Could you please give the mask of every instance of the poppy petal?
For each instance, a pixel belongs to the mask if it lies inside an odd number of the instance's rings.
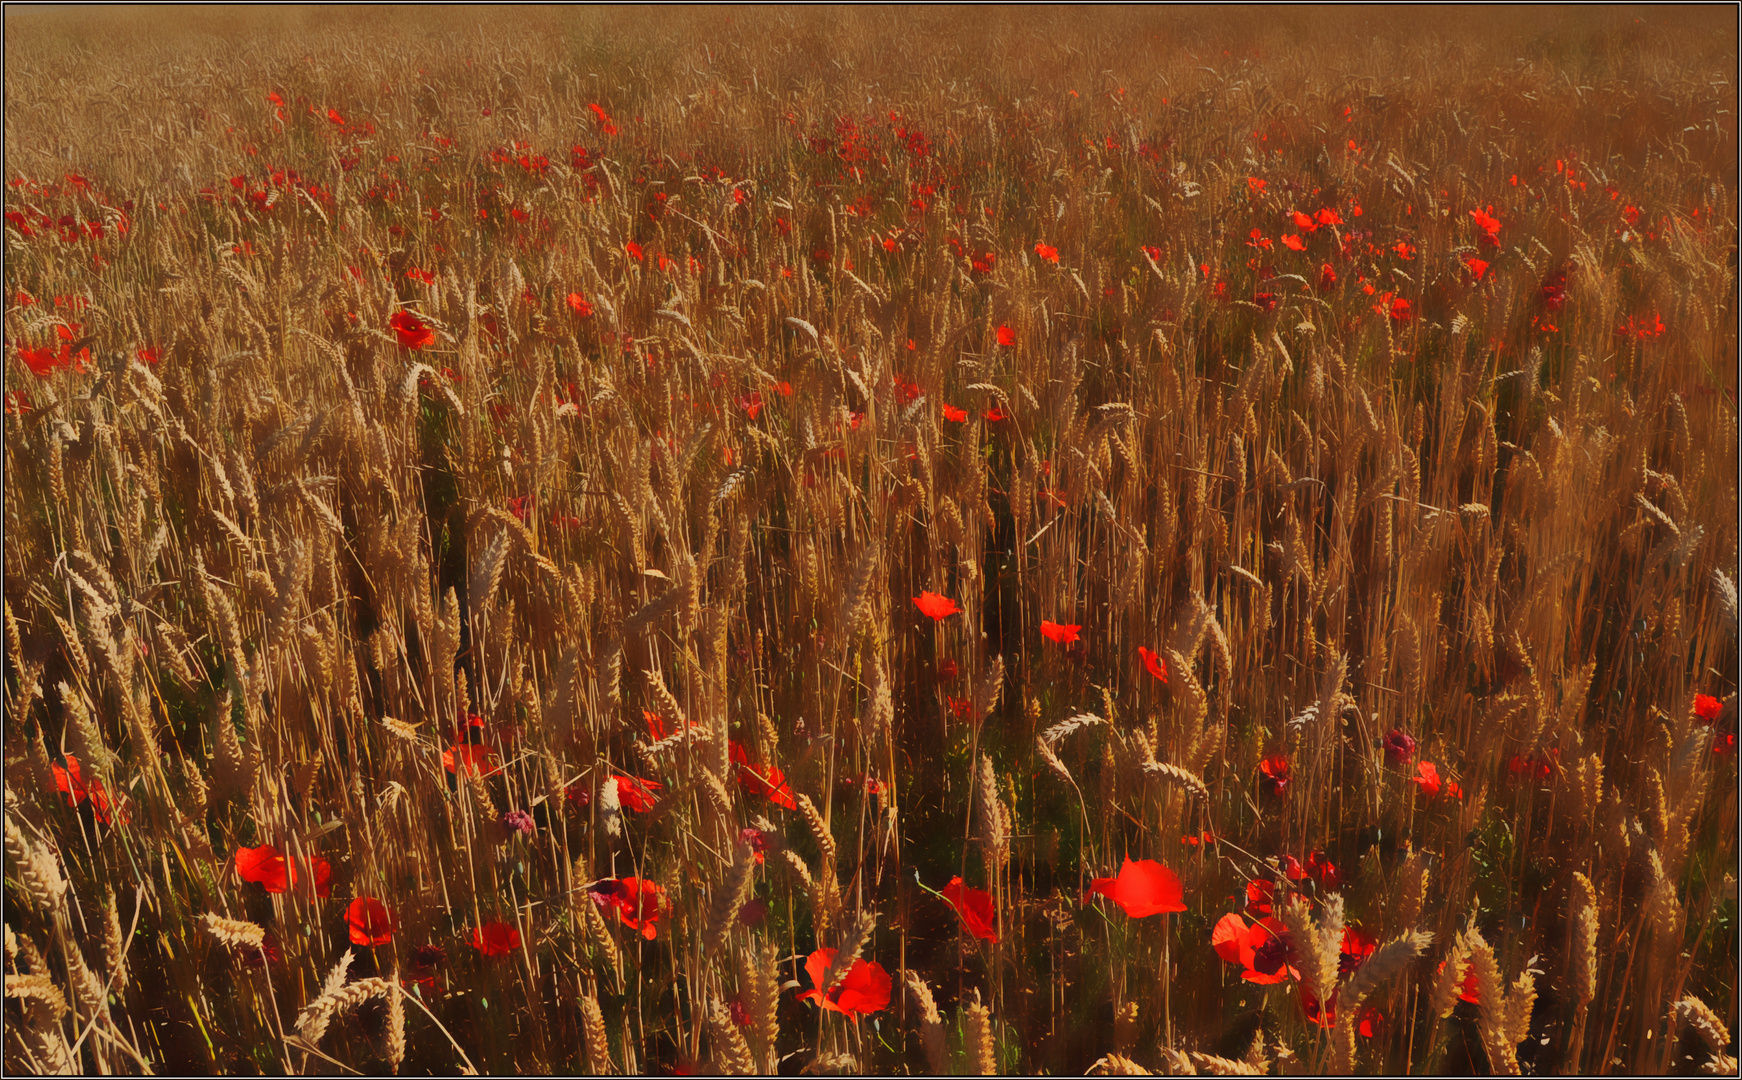
[[[941,619],[957,613],[961,610],[954,600],[929,591],[924,591],[917,597],[912,600],[921,613],[935,620]]]
[[[1218,956],[1228,963],[1235,964],[1242,964],[1242,950],[1247,938],[1248,928],[1243,918],[1237,913],[1228,913],[1221,918],[1212,931],[1211,944]]]
[[[996,912],[992,896],[989,892],[965,886],[959,876],[952,879],[948,886],[941,890],[941,895],[954,907],[972,936],[995,943],[999,940],[996,928]]]
[[[1179,879],[1172,871],[1152,860],[1131,861],[1127,856],[1109,896],[1133,918],[1141,918],[1168,912],[1182,912],[1186,910],[1183,900],[1183,888]]]

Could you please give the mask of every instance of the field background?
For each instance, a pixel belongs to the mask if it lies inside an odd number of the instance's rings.
[[[1646,1072],[1736,1067],[1737,158],[1735,9],[1409,9],[7,10],[5,89],[6,1066],[11,1071],[878,1071]],[[817,1010],[805,961],[823,946],[857,953],[891,978],[889,1003],[863,1016]],[[1165,864],[1183,883],[1183,910],[1136,919],[1089,888],[1129,858]],[[1273,910],[1288,945],[1252,967],[1211,948],[1213,928]],[[296,871],[280,892],[239,876],[237,851],[271,844]],[[989,895],[994,942],[937,895],[955,876]],[[352,946],[356,897],[391,912],[390,941]],[[614,895],[652,881],[658,918],[639,933]],[[1335,1021],[1311,1023],[1303,994],[1342,988]],[[927,591],[961,609],[933,620],[912,599]]]

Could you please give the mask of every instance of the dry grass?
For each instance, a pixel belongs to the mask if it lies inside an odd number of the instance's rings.
[[[1650,1071],[1736,1059],[1736,35],[1730,11],[1518,12],[946,11],[268,11],[9,13],[6,40],[6,1067],[82,1071],[955,1071]],[[1270,884],[1292,941],[1257,960],[1300,976],[1257,984],[1210,948],[1211,928]],[[1086,890],[1129,858],[1162,862],[1182,880],[1186,910],[1138,920]],[[831,1001],[890,976],[876,1025],[790,993],[818,948]],[[939,894],[955,876],[991,895],[991,935],[975,936]],[[356,940],[347,906],[369,896],[391,912],[384,941]],[[280,863],[241,879],[236,852],[271,844]],[[413,349],[389,320],[408,310],[431,329]],[[961,608],[935,621],[913,603],[928,591]],[[78,761],[77,806],[57,788]]]

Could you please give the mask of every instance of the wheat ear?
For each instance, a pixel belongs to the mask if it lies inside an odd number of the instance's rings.
[[[947,1075],[947,1051],[942,1019],[929,986],[921,976],[910,970],[906,974],[906,987],[920,1009],[920,1034],[929,1069],[933,1075]]]

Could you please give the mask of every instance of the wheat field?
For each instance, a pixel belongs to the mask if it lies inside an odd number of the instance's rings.
[[[5,1068],[12,1073],[1734,1073],[1737,995],[1737,44],[1734,8],[1652,9],[288,9],[7,11],[5,50]]]

